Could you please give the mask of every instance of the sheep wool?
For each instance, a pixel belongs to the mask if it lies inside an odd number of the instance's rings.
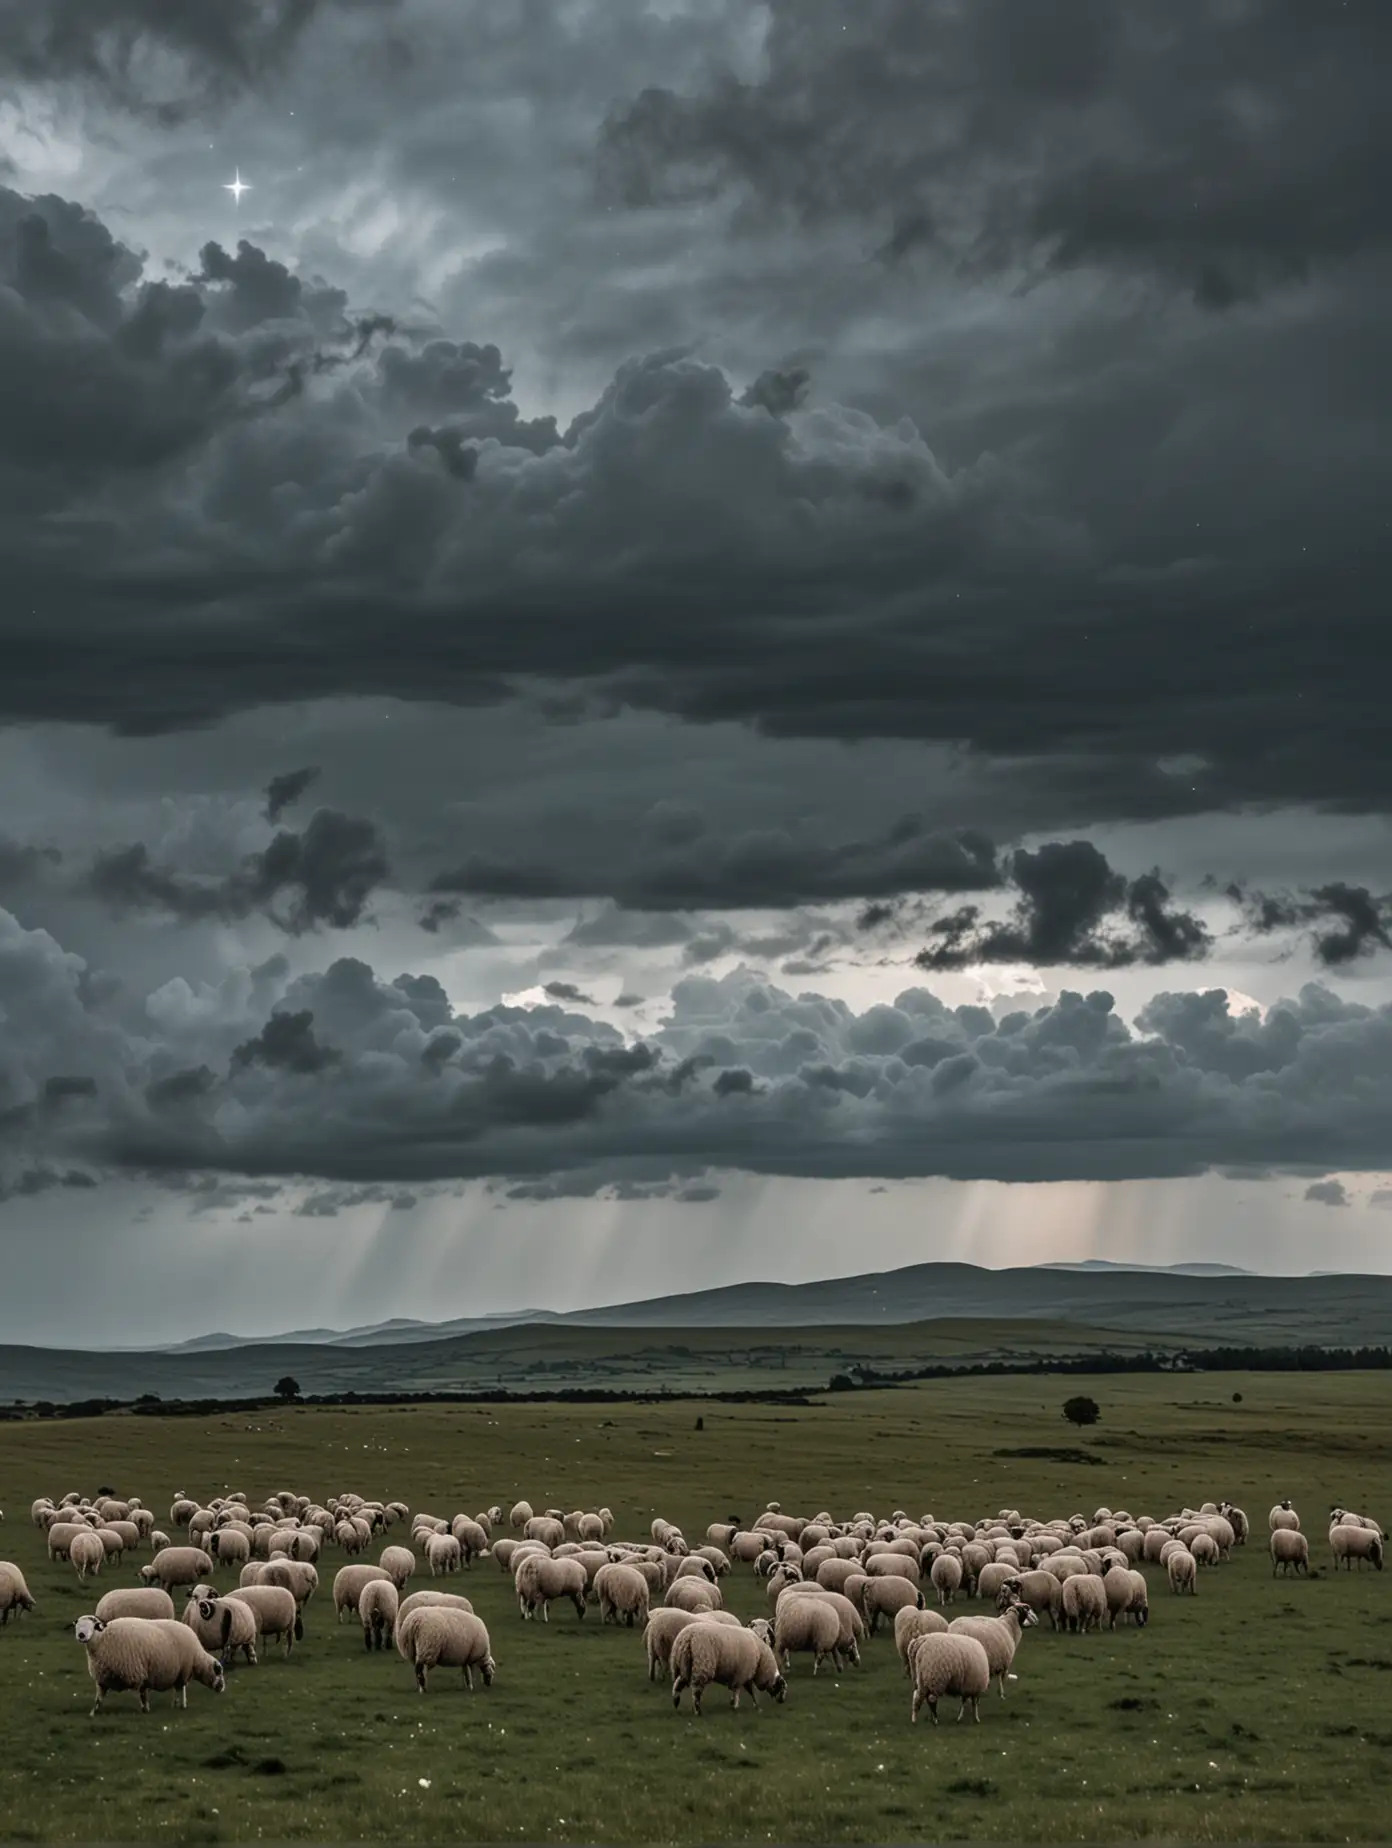
[[[1280,1528],[1272,1530],[1270,1536],[1270,1551],[1273,1564],[1272,1577],[1276,1576],[1278,1571],[1287,1576],[1292,1568],[1299,1574],[1309,1574],[1309,1552],[1307,1536],[1295,1529]]]
[[[612,1561],[595,1574],[593,1589],[599,1603],[602,1623],[622,1623],[629,1627],[648,1621],[650,1593],[648,1580],[635,1566],[626,1562]]]
[[[397,1623],[397,1650],[414,1668],[418,1692],[425,1694],[430,1670],[436,1667],[460,1667],[468,1689],[473,1690],[473,1670],[480,1669],[485,1687],[490,1687],[497,1669],[487,1630],[478,1616],[444,1607],[419,1607]]]
[[[1064,1626],[1069,1632],[1082,1633],[1099,1628],[1109,1615],[1105,1589],[1101,1578],[1082,1572],[1068,1577],[1063,1583],[1061,1593],[1061,1607]]]
[[[786,1697],[786,1682],[769,1645],[747,1629],[713,1623],[700,1618],[677,1634],[671,1649],[673,1707],[680,1708],[681,1692],[690,1687],[693,1714],[701,1716],[704,1689],[714,1682],[731,1689],[733,1707],[738,1708],[742,1693],[747,1692],[757,1708],[757,1690],[769,1692],[781,1703]]]
[[[223,1665],[205,1650],[191,1630],[177,1620],[119,1617],[107,1623],[90,1614],[77,1620],[73,1633],[86,1650],[88,1672],[97,1689],[92,1714],[100,1712],[107,1692],[136,1691],[142,1712],[150,1711],[150,1692],[174,1691],[176,1705],[187,1708],[187,1685],[194,1679],[219,1694],[225,1689]]]
[[[514,1576],[520,1611],[524,1619],[533,1618],[538,1605],[542,1610],[543,1620],[549,1623],[549,1608],[552,1601],[566,1597],[572,1602],[581,1621],[585,1617],[588,1582],[584,1567],[573,1557],[555,1558],[533,1553],[522,1560]]]
[[[239,1649],[249,1665],[256,1666],[255,1642],[257,1633],[256,1617],[246,1604],[231,1596],[214,1599],[190,1599],[184,1610],[182,1622],[191,1629],[207,1652],[217,1655],[225,1667],[230,1665],[233,1657]]]
[[[12,1615],[16,1617],[36,1609],[36,1602],[29,1592],[23,1575],[19,1567],[9,1562],[0,1561],[0,1628],[8,1623]]]
[[[472,1602],[465,1596],[428,1589],[423,1589],[410,1595],[399,1603],[396,1621],[398,1626],[411,1611],[424,1607],[434,1607],[460,1610],[472,1614],[474,1610]]]
[[[932,1721],[936,1726],[938,1701],[945,1696],[956,1696],[960,1703],[957,1719],[961,1720],[969,1703],[976,1722],[980,1721],[979,1698],[990,1690],[991,1669],[985,1648],[975,1637],[949,1631],[945,1634],[931,1633],[914,1638],[910,1646],[910,1664],[913,1681],[911,1721],[916,1723],[920,1708],[926,1701]]]
[[[1181,1548],[1170,1553],[1166,1563],[1168,1582],[1173,1593],[1181,1594],[1187,1591],[1190,1595],[1196,1595],[1198,1564],[1193,1554],[1186,1549]]]
[[[161,1549],[149,1563],[140,1568],[140,1576],[145,1585],[159,1585],[168,1592],[180,1586],[189,1586],[211,1577],[214,1569],[212,1559],[206,1551],[196,1546],[177,1546]]]
[[[894,1633],[896,1649],[903,1664],[906,1676],[910,1672],[909,1653],[911,1643],[919,1636],[934,1633],[946,1633],[949,1629],[949,1621],[936,1609],[927,1608],[920,1610],[910,1607],[906,1607],[895,1616]]]
[[[366,1584],[376,1581],[390,1582],[390,1576],[379,1566],[351,1564],[338,1569],[333,1586],[333,1598],[337,1619],[341,1623],[346,1612],[357,1613],[361,1591]]]
[[[394,1641],[395,1626],[399,1616],[399,1593],[396,1584],[383,1580],[376,1580],[364,1586],[359,1596],[358,1613],[362,1625],[365,1648],[380,1650]]]
[[[176,1614],[173,1600],[168,1593],[157,1587],[116,1588],[103,1596],[96,1606],[95,1616],[105,1624],[118,1617],[140,1617],[173,1620]]]
[[[780,1601],[776,1613],[773,1642],[774,1651],[786,1672],[789,1668],[794,1651],[813,1654],[813,1676],[817,1674],[823,1661],[829,1657],[836,1671],[841,1672],[843,1665],[840,1651],[841,1623],[838,1613],[820,1599],[794,1598]]]
[[[286,1657],[290,1656],[295,1641],[302,1639],[304,1632],[300,1610],[292,1593],[282,1587],[258,1585],[251,1587],[243,1587],[227,1595],[244,1603],[251,1611],[255,1620],[257,1633],[267,1641],[284,1640]]]
[[[1384,1568],[1384,1546],[1380,1533],[1371,1527],[1344,1523],[1331,1527],[1329,1538],[1335,1571],[1342,1565],[1351,1572],[1356,1559],[1360,1564],[1370,1561],[1379,1572]]]
[[[1005,1680],[1010,1671],[1025,1628],[1038,1625],[1038,1619],[1032,1608],[1020,1600],[1010,1599],[998,1616],[965,1616],[952,1620],[949,1626],[949,1634],[970,1636],[981,1643],[986,1652],[992,1675],[997,1679],[1001,1698],[1006,1698]]]

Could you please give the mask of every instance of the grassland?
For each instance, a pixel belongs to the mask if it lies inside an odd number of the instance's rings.
[[[1386,1374],[1286,1375],[1111,1376],[1080,1383],[1103,1404],[1103,1421],[1082,1439],[1058,1415],[1071,1380],[1006,1378],[936,1382],[892,1393],[840,1394],[809,1408],[668,1404],[319,1409],[172,1421],[126,1417],[0,1425],[1,1553],[24,1567],[40,1610],[0,1633],[0,1835],[23,1840],[440,1840],[736,1842],[949,1839],[1369,1840],[1384,1836],[1392,1770],[1392,1574],[1329,1573],[1323,1516],[1336,1498],[1386,1517],[1392,1502],[1392,1382]],[[1197,1599],[1173,1599],[1153,1568],[1150,1628],[1080,1638],[1035,1631],[1024,1642],[1009,1700],[984,1702],[982,1725],[914,1726],[891,1640],[876,1638],[861,1670],[816,1679],[796,1660],[786,1705],[736,1713],[714,1697],[702,1722],[672,1712],[668,1690],[647,1684],[640,1638],[558,1609],[550,1625],[524,1624],[491,1560],[459,1582],[489,1624],[501,1672],[492,1690],[469,1695],[448,1675],[422,1700],[396,1654],[366,1655],[356,1627],[335,1628],[326,1591],[340,1555],[331,1553],[296,1654],[232,1673],[223,1699],[194,1687],[186,1714],[160,1699],[148,1717],[125,1695],[93,1721],[82,1652],[69,1627],[98,1595],[44,1560],[43,1536],[26,1523],[32,1497],[111,1484],[165,1512],[175,1489],[376,1493],[447,1514],[526,1494],[539,1506],[611,1505],[623,1535],[643,1535],[655,1511],[695,1532],[732,1512],[748,1520],[770,1496],[799,1511],[904,1508],[972,1518],[1010,1504],[1044,1516],[1110,1504],[1156,1513],[1208,1496],[1232,1496],[1257,1518],[1256,1542],[1201,1580]],[[1290,1494],[1314,1539],[1317,1570],[1308,1582],[1272,1582],[1262,1532],[1271,1501]],[[728,1603],[747,1617],[766,1607],[760,1586],[745,1572],[726,1582]],[[995,1453],[1055,1447],[1093,1457],[1089,1463]],[[98,1586],[135,1580],[131,1559]]]

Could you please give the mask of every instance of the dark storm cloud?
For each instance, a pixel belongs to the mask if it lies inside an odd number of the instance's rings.
[[[1155,965],[1204,957],[1212,946],[1209,931],[1199,918],[1171,908],[1169,891],[1156,871],[1130,880],[1110,866],[1105,856],[1090,842],[1080,841],[1046,843],[1034,851],[1021,849],[1008,856],[1008,875],[1020,896],[1010,922],[981,923],[979,907],[965,906],[929,926],[934,940],[914,957],[920,968],[944,970],[991,962],[1018,962],[1041,966],[1120,968],[1139,963]]]
[[[187,282],[140,282],[140,261],[74,205],[0,192],[0,487],[0,559],[6,570],[0,717],[86,719],[135,733],[177,729],[252,706],[351,692],[466,704],[535,696],[556,712],[623,700],[697,721],[732,719],[785,737],[955,742],[1058,791],[1078,816],[1182,814],[1249,797],[1384,806],[1392,792],[1377,686],[1385,601],[1387,452],[1381,437],[1381,271],[1355,301],[1317,299],[1304,318],[1255,320],[1233,350],[1193,360],[1195,401],[1165,401],[1127,426],[1139,326],[1094,355],[1089,392],[1120,378],[1123,399],[1093,404],[1052,449],[1049,405],[949,467],[910,420],[815,402],[789,366],[769,368],[744,396],[719,369],[678,348],[634,357],[565,433],[519,417],[497,347],[386,331],[366,345],[343,296],[242,244],[234,257],[212,244]],[[790,832],[787,839],[669,842],[627,882],[642,905],[711,904],[732,876],[751,889],[762,865],[769,903],[841,890],[864,897],[935,876],[877,869],[932,850],[928,838],[827,850]],[[584,890],[579,873],[480,852],[449,870],[460,888],[490,886],[525,896]],[[1195,470],[1184,458],[1210,420],[1234,450],[1206,478],[1202,535],[1177,497]],[[1115,507],[1108,488],[1143,452],[1165,479]],[[1319,385],[1305,389],[1285,345],[1318,340]],[[1273,399],[1287,408],[1280,430],[1263,435],[1238,406]],[[1302,455],[1301,521],[1281,516]],[[54,546],[57,530],[83,532],[82,546]]]
[[[170,4],[170,0],[45,0],[38,6],[26,0],[0,0],[0,76],[25,81],[77,81],[132,111],[172,124],[203,113],[247,86],[274,80],[277,67],[319,15],[357,11],[391,17],[398,0],[219,0],[217,5]]]
[[[156,865],[143,842],[99,853],[86,876],[86,889],[116,913],[162,912],[182,922],[244,919],[258,912],[289,933],[297,935],[324,926],[343,930],[361,922],[370,896],[390,874],[389,862],[378,829],[369,820],[321,807],[300,834],[282,829],[264,850],[247,856],[237,872],[216,878],[200,878]]]
[[[1334,881],[1296,895],[1253,892],[1236,883],[1227,887],[1227,895],[1242,908],[1245,927],[1257,936],[1310,925],[1309,937],[1317,960],[1334,969],[1392,947],[1392,893],[1374,897],[1365,887]]]
[[[274,826],[281,818],[287,808],[292,807],[320,775],[318,766],[309,766],[274,776],[266,786],[264,814],[267,822]]]
[[[1312,1183],[1306,1188],[1303,1196],[1306,1200],[1334,1207],[1347,1207],[1350,1203],[1348,1193],[1342,1182],[1336,1179],[1330,1179],[1324,1181]]]
[[[944,834],[927,829],[919,816],[905,814],[871,840],[828,842],[810,825],[799,833],[770,829],[731,834],[712,832],[700,811],[661,804],[649,812],[630,848],[630,865],[605,888],[597,887],[593,867],[495,862],[476,856],[432,879],[432,890],[495,897],[547,898],[599,894],[629,910],[653,912],[691,908],[772,908],[914,890],[960,891],[993,889],[999,882],[994,844],[975,831]],[[598,919],[571,932],[573,941],[597,941],[606,924]]]
[[[0,1092],[7,1118],[0,1154],[9,1187],[27,1171],[108,1170],[220,1175],[220,1184],[305,1176],[325,1185],[399,1187],[493,1176],[543,1184],[561,1175],[611,1182],[732,1168],[765,1175],[987,1178],[1018,1180],[1155,1178],[1238,1166],[1319,1174],[1384,1168],[1386,1087],[1392,1082],[1392,1008],[1354,1005],[1313,984],[1267,1010],[1233,1015],[1223,990],[1155,996],[1128,1027],[1104,990],[1003,1011],[946,1003],[922,987],[860,1012],[817,993],[791,994],[749,972],[679,981],[663,1024],[636,1041],[567,1004],[455,1014],[434,978],[403,975],[387,982],[358,959],[341,959],[320,975],[266,975],[228,987],[223,1012],[174,991],[155,1008],[117,1008],[50,937],[0,916],[0,998],[8,1023],[0,1049]],[[96,1088],[39,1108],[49,1078],[90,1075]]]
[[[1375,177],[1392,159],[1379,76],[1392,58],[1392,19],[1379,0],[1314,10],[1300,0],[1200,0],[1179,10],[1162,0],[1067,0],[1042,8],[1007,0],[869,0],[851,9],[830,0],[770,0],[764,75],[746,84],[721,71],[689,91],[654,86],[612,108],[601,135],[597,166],[605,198],[636,208],[711,199],[734,190],[751,216],[787,211],[806,227],[841,216],[883,226],[880,257],[899,262],[926,246],[973,275],[1094,266],[1161,277],[1216,310],[1392,242],[1392,205]]]

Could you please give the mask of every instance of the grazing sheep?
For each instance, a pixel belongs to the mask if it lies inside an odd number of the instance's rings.
[[[255,1640],[258,1632],[255,1614],[245,1603],[234,1597],[212,1599],[190,1599],[185,1608],[182,1621],[192,1630],[203,1647],[217,1656],[225,1667],[229,1667],[236,1652],[240,1649],[249,1665],[256,1666]]]
[[[97,1604],[95,1610],[95,1616],[105,1624],[119,1617],[174,1620],[176,1614],[173,1599],[163,1589],[148,1587],[134,1588],[117,1588],[105,1594]]]
[[[240,1581],[241,1585],[273,1585],[288,1589],[301,1607],[308,1603],[319,1586],[319,1577],[316,1567],[310,1563],[281,1558],[277,1558],[263,1564],[254,1564],[244,1568]]]
[[[472,1558],[484,1556],[488,1551],[489,1533],[480,1522],[462,1514],[455,1517],[450,1528],[452,1535],[460,1543],[462,1565],[466,1570],[471,1568]]]
[[[176,1705],[186,1708],[188,1683],[195,1679],[220,1695],[226,1683],[222,1664],[206,1651],[189,1629],[177,1620],[122,1617],[105,1622],[89,1614],[78,1619],[73,1632],[86,1651],[88,1672],[97,1690],[91,1714],[99,1713],[107,1692],[136,1691],[142,1712],[150,1712],[150,1692],[174,1691]]]
[[[533,1517],[526,1522],[523,1529],[523,1539],[538,1541],[550,1549],[565,1543],[566,1537],[563,1522],[547,1515]]]
[[[1052,1572],[1040,1568],[1021,1573],[1010,1581],[1012,1589],[1040,1615],[1048,1613],[1052,1628],[1056,1631],[1062,1627],[1063,1618],[1062,1601],[1062,1581]]]
[[[667,1590],[664,1600],[665,1606],[694,1612],[707,1611],[723,1608],[723,1595],[714,1584],[698,1578],[684,1577],[675,1580]]]
[[[818,1600],[836,1612],[840,1623],[839,1649],[853,1665],[860,1665],[860,1645],[867,1633],[864,1618],[851,1601],[842,1594],[825,1590],[819,1587],[803,1584],[788,1587],[779,1601],[780,1608],[784,1603],[809,1598]]]
[[[906,1674],[910,1673],[909,1648],[914,1639],[922,1635],[948,1632],[949,1622],[939,1611],[931,1608],[918,1609],[907,1606],[895,1616],[894,1631],[895,1644]]]
[[[1190,1543],[1189,1549],[1199,1567],[1216,1567],[1220,1560],[1220,1549],[1217,1541],[1209,1532],[1198,1532]]]
[[[861,1567],[858,1559],[839,1556],[820,1563],[815,1570],[815,1581],[819,1586],[832,1591],[843,1592],[846,1581],[853,1576],[860,1575]]]
[[[913,1681],[911,1721],[916,1723],[920,1707],[926,1700],[933,1723],[937,1724],[937,1704],[941,1697],[954,1695],[959,1698],[959,1723],[970,1703],[975,1721],[980,1722],[979,1699],[990,1690],[991,1668],[985,1648],[974,1636],[949,1633],[930,1633],[914,1638],[910,1646],[910,1665]]]
[[[924,1609],[926,1600],[923,1593],[908,1580],[895,1576],[849,1580],[845,1594],[863,1611],[871,1636],[877,1632],[881,1617],[889,1617],[892,1622],[903,1608]]]
[[[396,1643],[399,1654],[413,1665],[418,1691],[424,1695],[430,1670],[436,1667],[460,1667],[469,1691],[473,1690],[473,1669],[480,1669],[485,1687],[491,1686],[496,1670],[487,1628],[475,1614],[442,1607],[418,1607],[397,1622]]]
[[[646,1625],[649,1614],[650,1587],[647,1578],[630,1563],[612,1560],[594,1576],[593,1590],[599,1604],[602,1624],[622,1622],[630,1628],[637,1622]]]
[[[1288,1499],[1280,1502],[1271,1509],[1269,1515],[1269,1529],[1273,1532],[1280,1530],[1298,1530],[1300,1526],[1299,1516]]]
[[[293,1594],[283,1587],[263,1585],[240,1588],[226,1595],[241,1601],[249,1607],[256,1621],[257,1633],[268,1642],[284,1638],[286,1658],[291,1654],[294,1642],[303,1638],[304,1632],[302,1615]]]
[[[949,1553],[943,1553],[933,1560],[930,1572],[930,1581],[937,1592],[939,1605],[946,1605],[953,1601],[963,1579],[963,1566],[961,1560]]]
[[[462,1549],[459,1541],[446,1532],[429,1535],[425,1543],[425,1553],[432,1577],[457,1571],[462,1561]]]
[[[382,1570],[387,1573],[399,1594],[415,1572],[417,1561],[414,1553],[408,1548],[391,1544],[383,1550],[378,1563]]]
[[[1273,1564],[1272,1575],[1276,1577],[1278,1570],[1287,1575],[1293,1566],[1298,1573],[1309,1573],[1309,1550],[1307,1537],[1295,1529],[1277,1529],[1270,1532],[1270,1552]]]
[[[17,1618],[20,1614],[34,1611],[37,1603],[29,1592],[23,1575],[18,1566],[0,1560],[0,1628],[8,1623],[12,1614]]]
[[[780,1600],[775,1615],[773,1648],[785,1671],[789,1669],[794,1651],[813,1653],[813,1674],[815,1678],[824,1659],[830,1657],[837,1672],[842,1672],[841,1641],[841,1619],[837,1612],[820,1598],[797,1597]]]
[[[400,1604],[398,1587],[394,1582],[370,1581],[359,1594],[358,1613],[362,1625],[365,1648],[380,1650],[393,1642]]]
[[[411,1594],[400,1603],[396,1620],[397,1627],[412,1610],[425,1607],[456,1609],[472,1615],[475,1607],[468,1598],[461,1595],[425,1589]]]
[[[889,1552],[882,1552],[865,1558],[861,1567],[868,1576],[900,1576],[917,1585],[921,1578],[921,1572],[916,1558]]]
[[[997,1616],[965,1616],[950,1621],[949,1633],[974,1637],[985,1649],[992,1673],[998,1680],[1001,1697],[1005,1698],[1005,1683],[1025,1628],[1038,1625],[1038,1618],[1032,1608],[1022,1600],[1002,1592],[1003,1606]]]
[[[390,1576],[379,1566],[354,1564],[341,1567],[335,1577],[333,1585],[333,1598],[337,1619],[341,1623],[346,1612],[357,1613],[362,1589],[366,1584],[376,1581],[390,1582]]]
[[[573,1603],[581,1620],[585,1617],[588,1582],[584,1568],[577,1559],[549,1557],[543,1554],[532,1554],[522,1560],[514,1577],[520,1610],[524,1619],[532,1619],[539,1604],[542,1609],[544,1621],[549,1623],[549,1606],[552,1601],[566,1597]]]
[[[1123,1567],[1114,1567],[1105,1574],[1102,1580],[1109,1613],[1109,1628],[1116,1630],[1118,1618],[1131,1617],[1139,1627],[1148,1624],[1148,1591],[1145,1577],[1140,1571]]]
[[[197,1583],[212,1576],[214,1563],[206,1551],[195,1546],[177,1546],[161,1549],[149,1563],[140,1568],[140,1577],[146,1585],[158,1585],[167,1591]]]
[[[1064,1627],[1073,1633],[1084,1633],[1099,1628],[1108,1615],[1107,1599],[1102,1579],[1087,1573],[1080,1573],[1069,1577],[1062,1583],[1061,1604]]]
[[[1384,1564],[1384,1547],[1381,1535],[1374,1529],[1357,1525],[1341,1524],[1330,1528],[1329,1539],[1335,1570],[1342,1564],[1351,1572],[1355,1558],[1361,1563],[1368,1560],[1381,1572]]]
[[[1019,1576],[1019,1562],[1012,1553],[1008,1562],[998,1559],[983,1568],[976,1581],[976,1594],[978,1598],[994,1601],[1004,1584]]]
[[[651,1682],[659,1678],[659,1670],[668,1671],[672,1644],[679,1632],[697,1621],[711,1621],[740,1628],[739,1619],[734,1613],[723,1611],[694,1612],[665,1607],[651,1612],[644,1630],[644,1638],[648,1663],[648,1677]]]
[[[69,1560],[76,1570],[80,1582],[85,1582],[89,1575],[99,1576],[106,1554],[101,1537],[96,1531],[86,1530],[74,1534],[69,1542],[68,1551]]]
[[[508,1518],[510,1526],[520,1533],[525,1527],[526,1523],[533,1518],[533,1510],[530,1504],[524,1500],[520,1500],[513,1507]]]
[[[1177,1594],[1187,1592],[1191,1595],[1196,1595],[1198,1566],[1194,1555],[1185,1548],[1171,1552],[1166,1562],[1166,1571],[1171,1591]]]
[[[738,1708],[742,1692],[748,1692],[754,1705],[758,1707],[757,1690],[769,1691],[779,1703],[786,1699],[786,1681],[768,1644],[746,1629],[714,1623],[699,1619],[679,1632],[671,1645],[670,1660],[673,1673],[672,1692],[673,1707],[679,1709],[682,1691],[690,1687],[693,1714],[701,1716],[704,1690],[713,1682],[732,1689],[732,1707]]]

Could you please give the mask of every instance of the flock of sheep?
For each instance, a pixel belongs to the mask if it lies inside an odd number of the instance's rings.
[[[1230,1502],[1207,1502],[1161,1519],[1100,1507],[1092,1515],[1040,1521],[1012,1509],[972,1522],[859,1511],[846,1520],[788,1515],[773,1501],[751,1526],[717,1522],[692,1546],[677,1526],[657,1518],[643,1542],[618,1541],[609,1509],[535,1512],[525,1501],[451,1519],[349,1494],[321,1503],[285,1490],[255,1509],[239,1492],[200,1503],[181,1494],[168,1513],[177,1544],[136,1497],[70,1495],[34,1501],[30,1518],[46,1535],[49,1559],[67,1561],[84,1584],[129,1553],[148,1551],[136,1584],[109,1590],[75,1626],[95,1688],[94,1715],[109,1692],[133,1691],[147,1712],[151,1693],[169,1691],[183,1707],[191,1680],[222,1693],[233,1660],[256,1664],[258,1648],[281,1644],[287,1657],[304,1634],[304,1609],[320,1587],[319,1559],[335,1548],[347,1558],[331,1582],[336,1619],[357,1618],[367,1650],[396,1647],[424,1694],[434,1668],[458,1668],[470,1690],[476,1670],[488,1687],[497,1672],[489,1632],[468,1598],[438,1583],[486,1557],[512,1578],[521,1618],[548,1621],[552,1603],[641,1631],[650,1681],[669,1676],[674,1707],[688,1690],[694,1714],[712,1683],[729,1689],[733,1706],[764,1691],[783,1701],[794,1655],[811,1656],[812,1671],[860,1663],[862,1643],[886,1624],[912,1688],[911,1719],[949,1697],[979,1720],[979,1701],[995,1679],[1003,1698],[1024,1633],[1046,1618],[1054,1629],[1078,1633],[1149,1621],[1146,1563],[1162,1568],[1172,1593],[1194,1595],[1201,1570],[1218,1567],[1249,1538],[1248,1516]],[[1335,1507],[1328,1543],[1335,1568],[1384,1564],[1384,1534],[1372,1518]],[[1268,1516],[1272,1571],[1309,1571],[1309,1546],[1295,1510],[1284,1500]],[[764,1582],[770,1613],[746,1623],[725,1609],[721,1581],[739,1566]],[[36,1607],[19,1567],[0,1560],[0,1625]],[[963,1595],[983,1601],[994,1614],[946,1614]],[[220,1593],[210,1582],[216,1570],[238,1572],[237,1588]],[[424,1569],[435,1584],[408,1594],[408,1583]],[[399,1526],[411,1544],[384,1538]],[[376,1564],[359,1557],[381,1544]]]

